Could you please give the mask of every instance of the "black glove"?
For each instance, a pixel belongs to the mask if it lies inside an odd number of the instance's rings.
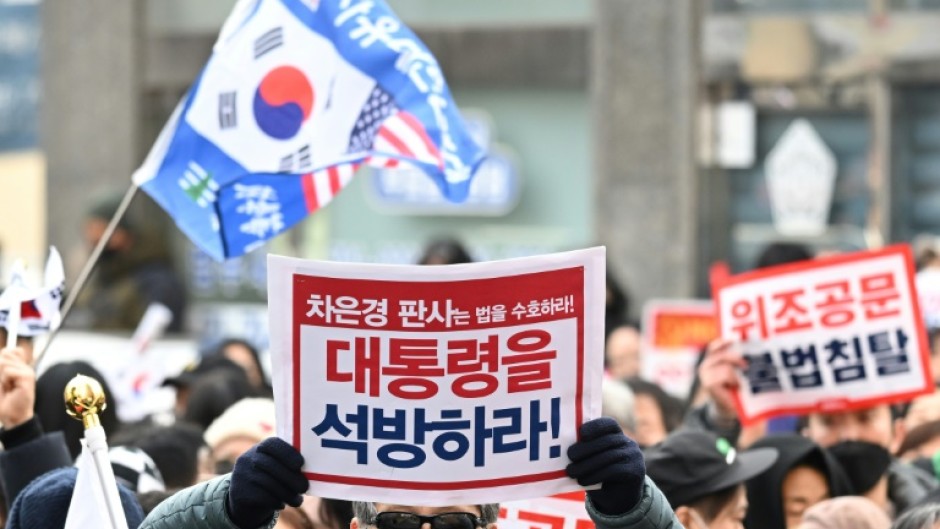
[[[602,484],[600,489],[586,492],[594,506],[603,514],[615,516],[627,513],[635,507],[641,498],[646,473],[643,456],[637,444],[625,435],[616,421],[608,417],[603,417],[583,423],[580,428],[580,440],[569,447],[567,453],[571,462],[566,468],[567,475],[583,486]]]
[[[236,460],[226,503],[226,509],[230,519],[240,529],[255,529],[270,521],[276,511],[283,509],[286,504],[296,507],[302,504],[302,495],[308,488],[308,481],[301,471],[304,460],[301,454],[289,444],[278,438],[269,438],[254,446]]]

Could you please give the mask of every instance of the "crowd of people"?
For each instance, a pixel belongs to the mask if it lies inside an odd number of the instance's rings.
[[[600,529],[741,529],[936,529],[940,521],[940,393],[920,397],[908,403],[776,419],[743,426],[738,419],[733,397],[744,360],[733,342],[716,338],[703,351],[686,401],[641,377],[643,359],[640,325],[627,319],[629,296],[608,276],[603,417],[584,422],[578,441],[568,449],[567,474],[588,488],[584,508]],[[305,459],[291,445],[275,437],[275,405],[259,352],[246,340],[226,339],[197,363],[163,382],[177,392],[172,421],[148,418],[134,424],[121,424],[113,404],[99,416],[111,446],[109,454],[129,527],[153,529],[219,528],[416,529],[485,529],[496,523],[498,505],[408,506],[319,498],[304,494],[309,484],[301,471]],[[0,517],[7,528],[64,528],[76,477],[75,462],[81,451],[82,424],[65,415],[61,391],[77,372],[107,381],[85,361],[51,365],[36,377],[31,336],[21,334],[16,347],[0,351]],[[448,264],[471,261],[470,255],[452,240],[432,245],[421,264]],[[804,248],[792,245],[772,245],[761,258],[761,267],[812,257]],[[934,351],[940,357],[940,330],[929,334]],[[0,326],[0,344],[8,331]]]
[[[649,476],[659,485],[683,525],[692,528],[805,529],[829,528],[886,529],[890,527],[930,529],[940,526],[940,391],[907,402],[875,405],[855,410],[782,417],[743,427],[732,396],[738,388],[738,371],[747,366],[735,342],[716,338],[702,351],[688,398],[682,401],[640,377],[642,356],[639,325],[620,316],[619,323],[609,323],[605,357],[607,376],[605,393],[616,393],[633,401],[632,415],[610,406],[604,411],[617,417],[625,432],[643,447]],[[755,264],[759,268],[812,259],[809,249],[797,244],[770,244]],[[930,329],[928,338],[933,363],[940,357],[940,329]],[[920,266],[931,266],[935,260],[923,258]],[[940,374],[934,369],[935,382],[940,386]]]

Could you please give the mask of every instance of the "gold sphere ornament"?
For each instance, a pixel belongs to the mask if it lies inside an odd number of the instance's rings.
[[[84,375],[78,374],[65,386],[64,399],[68,415],[83,422],[85,429],[100,426],[98,414],[106,408],[106,399],[104,391],[101,385],[97,380]]]

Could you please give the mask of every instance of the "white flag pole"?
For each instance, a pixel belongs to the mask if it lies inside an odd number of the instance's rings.
[[[69,415],[82,421],[85,429],[83,457],[91,455],[94,465],[88,470],[93,470],[97,478],[95,482],[96,490],[92,495],[102,498],[106,513],[95,512],[94,508],[81,513],[77,512],[85,502],[93,502],[93,498],[79,498],[74,493],[65,526],[84,526],[81,520],[87,520],[92,516],[100,520],[102,513],[107,517],[110,529],[129,529],[121,503],[116,480],[110,463],[105,433],[98,416],[99,412],[105,410],[106,404],[103,389],[98,381],[83,375],[77,375],[68,384],[65,389],[66,410]],[[79,489],[80,474],[76,480],[76,493]],[[74,520],[70,525],[70,519],[74,516]]]
[[[11,349],[17,347],[18,335],[21,319],[21,307],[23,299],[23,294],[26,289],[24,276],[25,272],[25,266],[22,260],[17,260],[13,265],[10,276],[9,284],[3,295],[2,305],[9,305],[8,310],[8,316],[6,328],[7,334],[5,347]]]

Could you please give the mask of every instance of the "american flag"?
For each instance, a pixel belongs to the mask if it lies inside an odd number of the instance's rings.
[[[421,122],[410,114],[399,109],[392,96],[376,85],[363,107],[352,130],[347,151],[352,154],[371,150],[375,153],[365,161],[373,166],[388,167],[396,167],[400,163],[396,156],[404,156],[443,168],[443,162],[440,152],[431,140]],[[381,156],[386,153],[390,156]]]
[[[355,163],[345,163],[316,171],[302,176],[302,185],[307,211],[311,213],[327,205],[351,180],[360,165]]]

